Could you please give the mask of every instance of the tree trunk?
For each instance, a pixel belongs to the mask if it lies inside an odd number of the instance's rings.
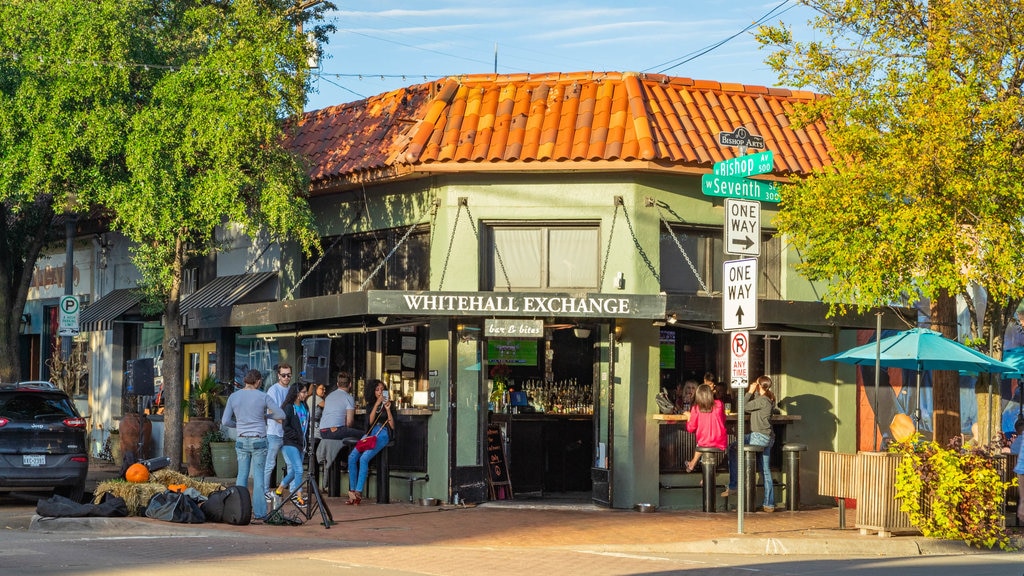
[[[955,371],[932,371],[933,395],[933,440],[944,446],[949,446],[952,439],[959,436],[961,432],[960,400],[959,391],[959,374]],[[954,298],[944,289],[940,295],[931,299],[930,304],[931,328],[951,339],[957,340],[956,303]]]
[[[183,411],[184,389],[181,371],[182,364],[181,355],[180,290],[184,257],[184,244],[180,238],[176,241],[175,258],[172,264],[172,278],[170,290],[167,296],[164,317],[164,332],[162,370],[165,403],[164,418],[165,422],[164,437],[164,454],[171,459],[170,468],[177,471],[181,469],[183,450]]]

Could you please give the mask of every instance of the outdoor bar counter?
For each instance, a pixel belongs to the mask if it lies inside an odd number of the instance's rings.
[[[696,448],[696,439],[694,434],[686,431],[687,414],[656,414],[652,417],[661,424],[659,436],[659,451],[660,473],[685,473],[685,463],[693,455]],[[772,424],[776,439],[772,448],[770,463],[774,469],[782,466],[782,447],[786,440],[786,431],[789,425],[802,420],[800,415],[773,414],[770,420]],[[736,436],[737,414],[726,414],[726,421],[729,443],[735,442]],[[749,417],[747,415],[745,432],[749,434]]]

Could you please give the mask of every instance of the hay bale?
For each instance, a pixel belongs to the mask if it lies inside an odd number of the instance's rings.
[[[165,486],[175,484],[183,484],[188,488],[194,488],[204,496],[208,496],[213,492],[227,488],[219,482],[209,482],[193,478],[187,475],[165,468],[152,473],[151,480],[161,483]]]
[[[129,514],[140,516],[144,514],[151,498],[155,495],[167,491],[167,486],[173,484],[183,484],[188,488],[193,488],[204,496],[225,488],[223,484],[198,480],[166,468],[152,473],[149,482],[141,483],[130,483],[123,479],[117,479],[100,482],[94,492],[94,503],[99,504],[104,494],[109,493],[124,500]]]
[[[130,483],[122,479],[115,479],[99,483],[94,493],[94,503],[100,503],[104,494],[109,493],[124,500],[130,515],[143,515],[150,500],[155,494],[161,493],[167,490],[167,486],[158,482]]]

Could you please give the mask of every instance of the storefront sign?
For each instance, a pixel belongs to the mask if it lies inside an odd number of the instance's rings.
[[[546,293],[436,292],[370,291],[368,301],[368,314],[391,313],[395,314],[473,316],[485,315],[522,316],[534,317],[538,316],[649,318],[664,317],[665,299],[664,295],[620,295]]]
[[[484,323],[484,337],[513,338],[538,338],[543,336],[543,320],[511,319],[486,319]]]

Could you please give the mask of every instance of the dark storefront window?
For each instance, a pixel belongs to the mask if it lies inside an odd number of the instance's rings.
[[[706,295],[705,288],[714,293],[720,293],[722,288],[723,252],[721,228],[674,227],[672,231],[662,228],[660,247],[661,260],[660,264],[662,289],[667,292]],[[763,235],[758,265],[758,297],[768,299],[781,299],[780,273],[781,265],[781,239],[770,235]],[[733,260],[743,258],[739,256],[726,255],[725,259]]]
[[[364,282],[380,267],[364,289],[413,290],[429,290],[429,230],[425,225],[414,230],[399,246],[408,228],[383,230],[362,234],[322,238],[322,245],[324,253],[321,259],[303,259],[303,275],[308,274],[300,289],[302,297],[309,297],[358,291]],[[396,251],[385,261],[392,250]]]
[[[600,248],[599,227],[594,224],[507,224],[502,223],[489,225],[485,289],[544,290],[597,289],[599,281],[599,252]]]

